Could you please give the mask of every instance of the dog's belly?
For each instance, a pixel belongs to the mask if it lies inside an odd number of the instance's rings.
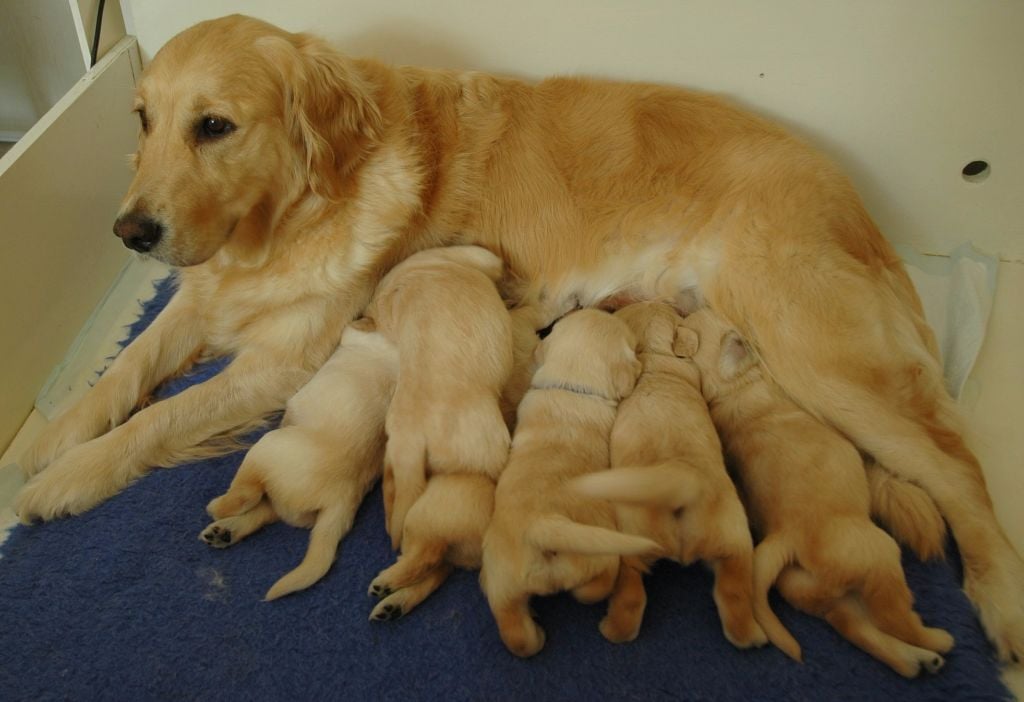
[[[555,305],[564,306],[574,303],[581,307],[598,307],[617,308],[636,301],[662,299],[670,301],[685,314],[698,307],[702,299],[701,290],[717,271],[719,260],[717,248],[712,245],[666,239],[660,242],[633,249],[625,248],[605,256],[594,266],[573,268],[555,281],[542,281],[546,293]]]

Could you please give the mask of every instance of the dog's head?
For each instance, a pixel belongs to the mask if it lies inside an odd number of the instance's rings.
[[[631,329],[638,340],[637,351],[686,358],[692,357],[697,351],[699,340],[696,333],[682,324],[682,319],[669,304],[658,302],[637,302],[622,308],[615,312],[615,316],[623,320]]]
[[[686,317],[683,321],[683,326],[697,333],[699,341],[693,357],[701,373],[701,387],[706,399],[712,401],[727,393],[758,367],[757,357],[738,332],[724,320],[706,307]]]
[[[533,385],[569,385],[588,389],[594,393],[615,400],[621,400],[631,393],[641,370],[641,364],[636,355],[637,340],[634,334],[623,321],[606,312],[593,309],[585,309],[571,313],[557,322],[551,332],[537,348],[535,355],[537,367]]]
[[[136,173],[113,229],[127,246],[179,267],[208,261],[228,240],[258,244],[283,205],[308,191],[337,200],[346,174],[359,163],[381,129],[381,118],[367,83],[349,61],[310,36],[285,32],[253,18],[231,16],[198,24],[173,38],[161,49],[143,75],[134,104],[142,125],[138,150],[133,159]]]

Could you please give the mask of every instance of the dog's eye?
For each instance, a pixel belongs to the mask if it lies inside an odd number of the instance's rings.
[[[206,116],[201,119],[198,126],[197,135],[200,141],[217,139],[225,136],[236,128],[229,120],[214,116]]]
[[[149,124],[146,112],[144,108],[140,108],[134,111],[139,115],[141,127],[143,133],[148,133],[149,129]]]

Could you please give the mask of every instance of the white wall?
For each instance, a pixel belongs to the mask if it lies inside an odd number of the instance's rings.
[[[685,85],[724,93],[795,128],[839,160],[855,180],[873,214],[891,239],[942,254],[967,239],[1010,260],[1024,259],[1024,31],[1024,2],[993,0],[628,0],[429,0],[337,0],[332,2],[261,0],[179,0],[173,3],[122,0],[127,29],[138,36],[144,62],[172,35],[199,20],[239,11],[258,16],[292,30],[313,30],[353,54],[373,55],[390,61],[514,73],[534,78],[554,73],[582,73]],[[983,184],[963,182],[961,167],[975,158],[991,162],[991,176]]]

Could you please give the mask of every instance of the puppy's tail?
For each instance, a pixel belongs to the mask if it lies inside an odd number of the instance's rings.
[[[775,535],[770,535],[756,547],[754,554],[754,590],[753,603],[754,617],[764,630],[772,644],[796,661],[802,662],[801,646],[785,627],[771,608],[768,599],[768,592],[781,572],[790,562],[790,554],[783,539]]]
[[[571,489],[594,498],[629,504],[649,505],[674,509],[690,507],[698,501],[702,493],[703,481],[690,464],[682,460],[673,460],[651,466],[637,467],[620,467],[587,474],[572,480],[570,484]]]
[[[526,540],[535,547],[544,551],[565,552],[590,555],[608,555],[656,557],[662,555],[662,548],[656,543],[646,538],[621,533],[615,530],[576,522],[566,517],[558,515],[548,515],[540,518],[528,527],[525,534]]]
[[[933,500],[923,489],[893,474],[870,459],[864,464],[871,495],[871,515],[891,533],[898,542],[912,549],[922,561],[943,556],[946,539],[946,525]]]
[[[320,511],[316,521],[311,531],[309,546],[305,556],[300,565],[279,579],[266,593],[265,601],[271,601],[291,593],[310,587],[325,575],[335,560],[339,542],[351,527],[356,510],[344,503],[338,503]]]

